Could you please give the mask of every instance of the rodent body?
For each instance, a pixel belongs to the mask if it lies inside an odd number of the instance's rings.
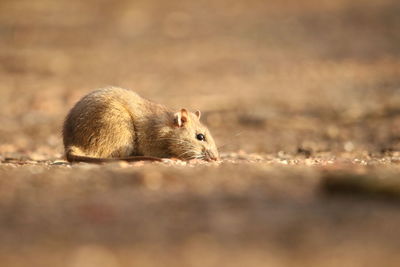
[[[190,159],[199,158],[207,160],[218,160],[218,152],[213,139],[207,128],[199,122],[201,112],[192,113],[185,109],[175,112],[162,105],[154,103],[141,97],[133,91],[116,87],[110,87],[94,91],[83,97],[71,110],[65,120],[63,130],[63,138],[66,156],[68,161],[87,161],[92,162],[96,159],[133,159],[171,158]]]

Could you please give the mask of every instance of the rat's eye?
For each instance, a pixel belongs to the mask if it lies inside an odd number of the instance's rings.
[[[196,137],[198,140],[203,141],[205,140],[205,136],[202,134],[197,134]]]

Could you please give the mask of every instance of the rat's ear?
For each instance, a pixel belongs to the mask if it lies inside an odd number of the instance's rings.
[[[176,126],[181,127],[185,125],[189,120],[189,115],[187,110],[183,108],[180,111],[174,114],[174,122]]]
[[[195,110],[195,114],[198,118],[199,120],[201,116],[201,113],[198,109],[196,112]]]

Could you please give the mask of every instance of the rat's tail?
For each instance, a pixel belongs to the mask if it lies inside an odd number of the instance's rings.
[[[76,162],[97,163],[105,163],[110,162],[125,161],[129,162],[142,161],[162,161],[162,159],[157,157],[145,156],[132,156],[128,157],[112,158],[99,158],[87,156],[80,153],[78,152],[81,150],[75,151],[77,150],[70,147],[66,150],[66,154],[65,154],[67,161],[72,162]]]

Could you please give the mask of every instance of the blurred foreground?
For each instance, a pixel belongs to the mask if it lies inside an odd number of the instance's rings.
[[[400,221],[399,203],[400,195],[399,167],[391,165],[394,158],[339,161],[325,158],[313,159],[300,157],[289,159],[232,154],[224,156],[224,163],[179,162],[161,163],[119,163],[103,165],[78,164],[72,166],[62,162],[30,162],[22,165],[12,162],[0,165],[0,237],[0,256],[3,266],[189,266],[396,266],[400,261],[398,252],[400,236],[398,228]]]

